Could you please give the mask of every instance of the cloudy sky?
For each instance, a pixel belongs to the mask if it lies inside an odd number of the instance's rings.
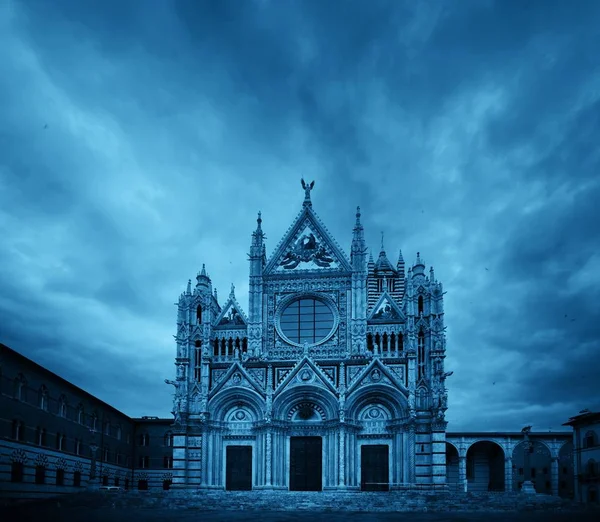
[[[7,0],[0,7],[0,340],[133,416],[170,414],[171,390],[162,380],[174,376],[176,299],[204,262],[222,301],[234,282],[238,298],[247,309],[248,252],[257,212],[261,209],[269,254],[302,206],[301,176],[316,182],[313,194],[314,209],[348,253],[356,208],[360,204],[368,242],[377,256],[382,229],[389,257],[395,262],[400,248],[411,264],[419,251],[445,286],[450,398],[449,430],[517,430],[529,423],[538,431],[556,427],[583,408],[600,408],[600,146],[600,1],[467,1],[175,0],[116,1]]]

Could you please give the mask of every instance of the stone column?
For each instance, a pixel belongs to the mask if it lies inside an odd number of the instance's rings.
[[[339,487],[345,487],[345,432],[343,428],[339,431]]]
[[[407,450],[408,452],[408,482],[413,485],[416,481],[415,454],[416,449],[415,446],[415,437],[416,427],[412,422],[408,427],[408,446]]]
[[[512,461],[512,457],[505,457],[505,489],[504,487],[505,492],[512,492],[513,488],[513,478]]]
[[[468,487],[467,483],[466,468],[466,456],[459,456],[459,484],[464,488],[464,492],[467,492]]]
[[[553,457],[551,464],[551,485],[552,495],[558,496],[559,492],[559,457]]]
[[[266,466],[266,486],[269,487],[271,486],[272,478],[272,435],[269,430],[266,434],[266,446],[265,450]]]

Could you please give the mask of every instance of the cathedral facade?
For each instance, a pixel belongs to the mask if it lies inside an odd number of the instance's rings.
[[[387,490],[416,484],[441,488],[446,482],[446,425],[447,394],[444,364],[446,347],[442,284],[436,280],[432,267],[427,274],[419,253],[414,264],[407,268],[401,253],[393,265],[382,246],[377,260],[368,254],[358,208],[348,257],[328,231],[312,207],[311,192],[314,185],[302,182],[305,193],[302,208],[275,250],[268,258],[260,213],[251,240],[249,259],[249,304],[247,314],[236,299],[234,288],[221,306],[204,265],[193,288],[190,281],[178,301],[176,379],[167,382],[175,387],[174,404],[173,487],[232,489],[333,490],[338,489]]]

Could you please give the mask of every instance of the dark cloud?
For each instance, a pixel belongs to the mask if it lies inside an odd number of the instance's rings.
[[[162,380],[173,372],[176,298],[204,262],[223,299],[235,282],[240,303],[247,302],[247,252],[258,209],[262,211],[270,254],[301,207],[300,176],[317,181],[313,197],[315,209],[347,253],[357,205],[361,205],[368,242],[377,255],[382,229],[389,257],[395,261],[401,247],[409,264],[419,250],[447,289],[448,368],[456,371],[450,382],[450,429],[519,429],[524,424],[555,427],[584,407],[598,407],[599,334],[597,325],[600,259],[598,255],[598,135],[600,128],[598,3],[484,1],[442,2],[245,1],[104,2],[93,6],[81,1],[26,1],[0,10],[0,187],[0,339],[129,414],[169,414],[171,403]]]

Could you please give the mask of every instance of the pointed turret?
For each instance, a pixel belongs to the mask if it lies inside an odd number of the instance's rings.
[[[356,214],[356,220],[353,232],[353,238],[351,248],[352,284],[352,313],[351,317],[352,325],[351,353],[358,353],[364,337],[364,331],[366,331],[367,295],[367,265],[366,261],[367,249],[364,237],[364,230],[361,221],[361,216],[360,207],[357,207]]]
[[[420,256],[420,252],[417,252],[417,258],[414,266],[412,272],[414,277],[418,275],[424,275],[425,264],[424,263]]]
[[[197,274],[196,278],[197,280],[196,289],[205,288],[209,288],[211,282],[209,276],[208,276],[205,268],[205,264],[202,265],[202,270]]]
[[[351,248],[351,263],[354,270],[363,271],[365,270],[366,253],[367,249],[364,237],[364,229],[360,219],[361,218],[360,207],[357,207],[355,225],[353,231],[353,238]]]
[[[249,350],[251,354],[258,354],[261,347],[261,338],[260,333],[262,329],[261,323],[262,319],[263,271],[266,264],[266,247],[264,241],[265,235],[262,229],[262,216],[260,210],[258,213],[256,230],[252,234],[252,238],[249,257],[250,264],[249,271],[249,308],[248,319],[250,328],[248,341],[249,345]]]
[[[388,275],[391,273],[396,273],[392,265],[387,257],[384,245],[384,235],[382,231],[381,236],[381,248],[378,260],[375,264],[375,271],[380,272],[384,275]]]
[[[433,283],[435,282],[435,278],[434,269],[432,265],[430,268],[430,274],[429,279],[431,283]]]
[[[186,295],[191,295],[191,279],[189,279],[187,285],[186,291]]]
[[[214,299],[218,304],[218,297],[217,288],[214,288]]]

